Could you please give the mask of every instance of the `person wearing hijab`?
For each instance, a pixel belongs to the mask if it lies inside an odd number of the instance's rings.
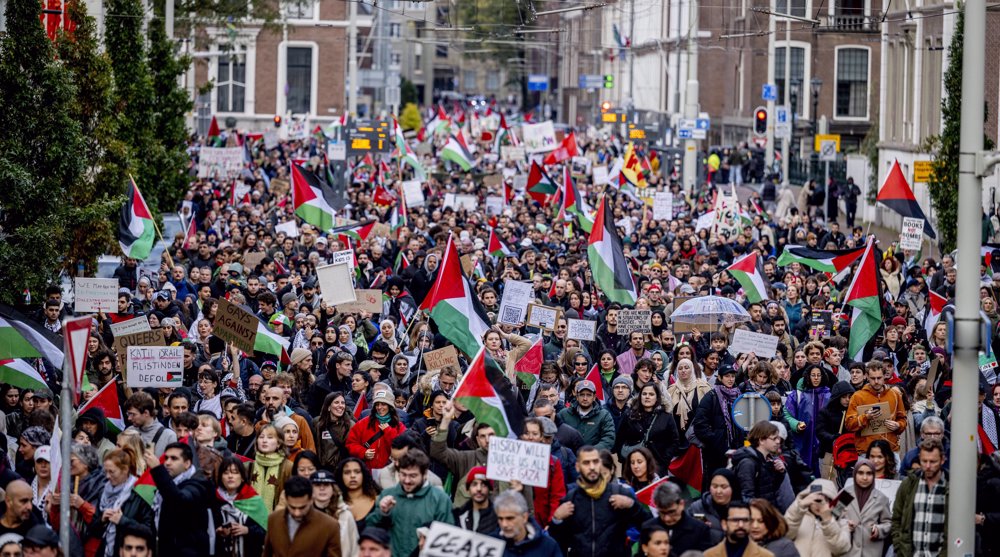
[[[876,473],[874,463],[865,457],[860,457],[855,465],[853,476],[854,480],[853,489],[854,499],[846,508],[844,512],[851,534],[851,550],[844,554],[847,557],[881,557],[885,548],[885,543],[890,535],[892,515],[888,497],[875,487]]]
[[[690,359],[685,358],[674,362],[672,374],[675,382],[666,388],[666,396],[669,400],[672,411],[678,423],[679,431],[685,432],[689,423],[701,401],[712,389],[710,385],[699,377],[700,373]]]
[[[721,523],[727,516],[729,504],[734,500],[742,501],[740,482],[733,470],[726,468],[719,468],[713,472],[709,485],[709,490],[703,494],[699,499],[693,502],[687,511],[693,517],[703,520],[709,524],[712,529],[720,535],[724,533]]]

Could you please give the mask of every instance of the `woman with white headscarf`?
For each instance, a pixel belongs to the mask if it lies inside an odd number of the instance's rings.
[[[702,377],[696,366],[690,359],[683,358],[673,363],[673,372],[674,382],[666,390],[666,397],[670,400],[673,412],[681,432],[686,431],[687,427],[702,399],[712,388]]]

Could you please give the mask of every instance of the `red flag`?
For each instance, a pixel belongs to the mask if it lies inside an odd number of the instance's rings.
[[[689,446],[684,453],[674,458],[669,465],[668,469],[670,474],[683,483],[691,499],[697,498],[701,496],[701,489],[703,481],[703,474],[702,453],[700,448],[694,445]]]
[[[377,205],[388,206],[393,204],[396,202],[396,198],[385,188],[381,184],[377,185],[373,194],[373,203]]]
[[[192,249],[191,243],[191,239],[196,237],[197,233],[197,226],[195,220],[194,215],[191,215],[190,222],[187,228],[185,235],[184,241],[182,245],[182,249],[187,250]]]
[[[518,378],[525,384],[529,386],[533,385],[538,379],[541,366],[544,360],[543,347],[541,338],[539,338],[515,364],[514,369]]]
[[[360,420],[364,411],[368,408],[368,404],[367,399],[363,394],[357,402],[353,412],[354,417],[356,421]]]
[[[665,482],[670,481],[670,477],[668,476],[656,481],[635,493],[636,499],[641,503],[649,507],[654,508],[653,497],[655,491],[657,487]]]
[[[605,394],[603,390],[603,383],[598,364],[595,363],[588,373],[585,379],[594,383],[595,387],[595,395],[597,399],[603,403],[605,400]]]
[[[549,165],[560,163],[578,155],[578,150],[574,133],[570,132],[563,140],[561,144],[558,148],[547,155],[544,160],[544,164]]]
[[[208,132],[207,136],[209,139],[221,137],[221,133],[219,125],[215,116],[213,115]]]

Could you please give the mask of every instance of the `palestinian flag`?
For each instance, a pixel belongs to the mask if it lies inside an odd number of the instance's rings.
[[[821,272],[831,273],[835,275],[848,268],[864,253],[866,247],[842,250],[822,250],[796,245],[787,245],[777,260],[778,266],[786,266],[794,262],[798,262],[802,265]]]
[[[559,215],[559,220],[566,221],[573,219],[569,215],[574,215],[578,220],[581,228],[589,234],[592,230],[593,226],[593,222],[590,215],[591,211],[582,197],[572,179],[570,171],[567,166],[564,170],[564,177],[562,195],[562,205]]]
[[[454,398],[471,411],[477,422],[488,423],[499,437],[517,438],[523,429],[523,412],[518,403],[514,387],[506,377],[503,368],[483,350],[479,351],[456,387]]]
[[[125,430],[126,426],[122,413],[121,406],[118,398],[117,385],[116,381],[111,381],[103,387],[89,400],[77,409],[78,415],[82,415],[87,410],[91,408],[98,408],[104,413],[106,424],[110,432],[119,433]]]
[[[878,192],[877,201],[882,203],[886,206],[904,217],[918,218],[924,221],[923,233],[932,239],[936,239],[936,234],[929,220],[923,212],[901,170],[898,161],[894,161],[893,165]]]
[[[993,276],[1000,273],[1000,245],[994,244],[983,244],[981,248],[982,263],[986,266],[985,274],[989,276]]]
[[[254,351],[268,354],[279,357],[281,363],[287,365],[291,363],[289,353],[289,341],[283,337],[273,332],[262,322],[258,322],[257,332],[254,343]]]
[[[449,237],[442,262],[440,263],[438,276],[431,290],[424,300],[420,309],[428,310],[441,334],[467,355],[476,354],[482,347],[482,338],[490,328],[490,322],[486,312],[464,275],[453,237]]]
[[[464,136],[460,130],[455,134],[451,135],[447,143],[439,155],[442,159],[450,161],[458,165],[465,171],[471,170],[475,164],[473,156],[466,143]]]
[[[536,161],[532,161],[526,185],[526,190],[529,196],[540,203],[545,203],[548,196],[552,195],[557,193],[558,189],[554,181],[549,177],[541,166]]]
[[[565,137],[558,148],[548,154],[543,160],[544,164],[549,165],[560,163],[579,155],[579,153],[574,133],[570,132]]]
[[[39,357],[30,355],[22,356],[17,356],[12,352],[16,350],[24,352],[24,348],[10,335],[16,333],[33,348],[55,368],[62,369],[64,361],[64,355],[62,347],[62,340],[60,336],[45,329],[42,325],[28,318],[10,306],[0,304],[0,314],[2,318],[0,325],[0,360],[21,357]],[[12,353],[8,355],[4,351],[4,339],[11,343],[7,345]],[[5,331],[9,327],[14,331]]]
[[[134,180],[130,177],[127,189],[127,199],[121,210],[119,222],[119,244],[124,254],[128,257],[142,261],[148,257],[152,250],[155,238],[155,228],[152,215]]]
[[[187,226],[182,247],[182,249],[187,250],[193,249],[194,247],[191,243],[192,239],[197,237],[197,224],[195,216],[192,214],[190,217],[190,221]]]
[[[154,507],[155,496],[158,490],[152,477],[151,472],[151,468],[147,468],[144,472],[138,479],[132,488],[135,493],[139,496],[152,508]],[[159,456],[161,465],[165,460],[165,456]]]
[[[516,377],[529,388],[537,382],[542,364],[544,359],[542,338],[538,338],[531,346],[528,350],[515,364],[514,369],[516,373]]]
[[[404,135],[402,129],[397,120],[393,117],[394,131],[394,138],[400,165],[405,164],[409,165],[414,171],[414,175],[418,180],[422,181],[426,179],[426,170],[419,161],[416,155],[408,145]]]
[[[848,356],[855,361],[861,361],[862,353],[866,344],[877,332],[882,325],[881,300],[879,289],[879,278],[873,237],[866,247],[859,266],[846,293],[845,303],[853,308],[849,339]]]
[[[366,396],[361,396],[357,402],[353,411],[353,415],[356,422],[362,419],[364,411],[368,409],[368,402]]]
[[[742,286],[748,301],[752,303],[764,301],[769,299],[770,284],[763,272],[762,259],[755,250],[738,259],[726,269]]]
[[[589,237],[588,259],[596,285],[611,301],[630,306],[634,304],[637,298],[637,289],[631,272],[624,254],[623,244],[614,227],[613,215],[606,194],[602,194],[594,224]]]
[[[924,322],[926,334],[928,340],[932,338],[932,333],[934,328],[937,324],[944,309],[948,304],[948,300],[944,297],[931,290],[929,290],[928,306],[925,315]]]
[[[238,511],[257,524],[266,531],[269,513],[262,498],[249,483],[244,483],[241,489],[237,494],[235,499],[232,504]]]
[[[666,476],[659,479],[647,486],[641,489],[635,493],[636,500],[651,509],[656,509],[653,501],[653,496],[657,488],[664,483],[671,481],[671,476]]]
[[[0,383],[4,383],[25,389],[31,389],[36,390],[49,387],[38,371],[26,361],[22,359],[8,359],[6,360],[0,360]]]
[[[599,369],[599,365],[595,363],[591,368],[585,378],[585,379],[594,383],[595,387],[595,398],[602,403],[604,403],[606,399],[606,395],[603,389],[603,379]]]
[[[38,349],[33,346],[13,325],[10,321],[0,317],[0,359],[27,358],[38,358],[42,357]]]
[[[407,210],[404,197],[400,196],[399,200],[396,205],[391,211],[389,217],[389,224],[392,232],[396,232],[401,228],[407,226],[408,222]]]
[[[501,148],[504,143],[508,143],[512,146],[517,147],[520,143],[516,136],[508,125],[503,114],[501,112],[499,128],[495,137],[493,152],[499,156],[501,153]]]
[[[324,190],[327,186],[314,174],[298,165],[293,163],[292,171],[294,213],[306,222],[324,231],[328,230],[333,227],[335,211],[324,198]]]
[[[221,131],[215,115],[213,115],[210,124],[207,135],[207,145],[221,145]]]
[[[427,124],[418,131],[417,137],[418,141],[423,142],[435,135],[447,133],[450,131],[450,120],[448,115],[440,105],[438,105],[436,113],[433,114]]]
[[[669,476],[672,480],[681,484],[690,499],[695,500],[701,496],[701,490],[703,483],[703,468],[701,448],[692,444],[686,449],[684,453],[675,457],[668,466]]]
[[[487,250],[490,255],[497,258],[512,255],[513,252],[504,244],[496,233],[494,229],[491,229],[487,245]]]

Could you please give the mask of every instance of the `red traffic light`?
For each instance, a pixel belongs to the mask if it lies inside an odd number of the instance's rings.
[[[282,123],[282,117],[279,115],[275,115],[273,119],[274,125],[276,127],[281,127]]]
[[[754,113],[753,132],[756,136],[761,137],[765,136],[767,134],[768,120],[768,112],[766,108],[762,107],[758,107]]]
[[[757,111],[756,112],[756,119],[759,120],[766,120],[767,116],[766,110],[759,110]]]

